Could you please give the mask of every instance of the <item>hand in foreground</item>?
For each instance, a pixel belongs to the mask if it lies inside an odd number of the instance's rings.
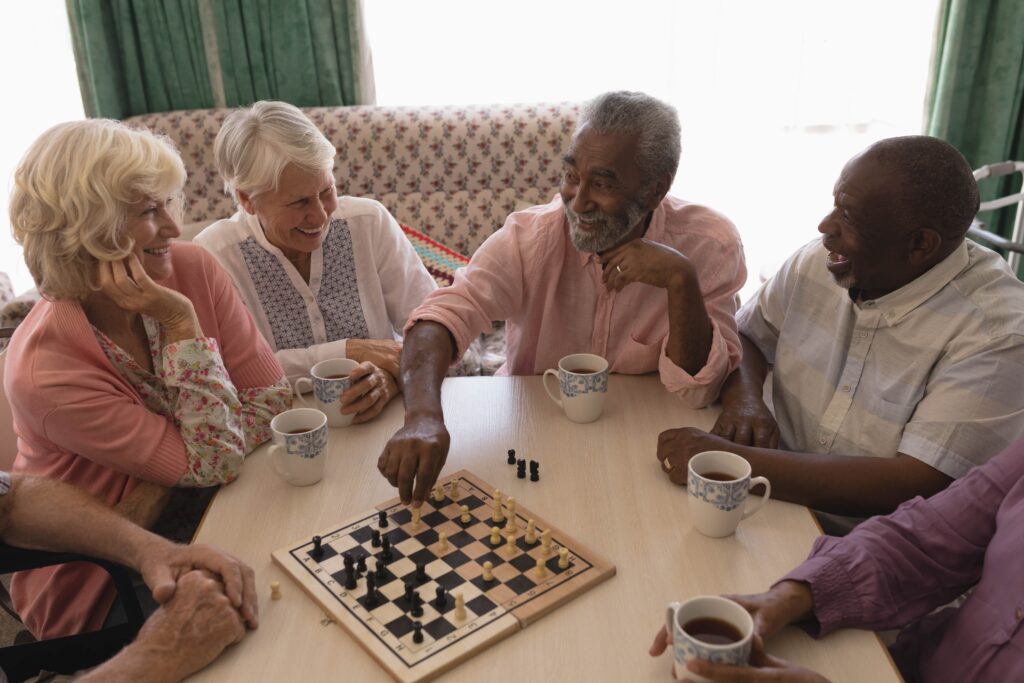
[[[157,603],[166,604],[178,594],[184,577],[189,576],[197,570],[204,570],[216,577],[218,586],[223,582],[223,590],[232,607],[238,610],[250,628],[258,627],[258,607],[253,570],[247,565],[231,555],[215,547],[204,545],[180,546],[155,537],[154,541],[140,550],[141,556],[138,562],[138,569]]]
[[[764,682],[787,683],[828,683],[827,679],[814,672],[769,655],[764,651],[763,642],[760,636],[755,635],[748,666],[736,666],[713,663],[697,659],[690,660],[687,665],[688,671],[718,683],[755,683]],[[650,656],[660,656],[671,643],[671,638],[664,625],[658,633],[649,651]],[[682,681],[692,680],[684,677]]]
[[[245,633],[241,617],[224,594],[220,582],[211,576],[194,570],[181,578],[173,599],[159,608],[144,624],[135,641],[106,663],[85,676],[81,681],[110,681],[147,680],[156,682],[179,681],[201,669],[212,661],[228,646],[241,640]]]
[[[346,415],[356,413],[354,424],[366,422],[376,417],[399,392],[397,383],[392,374],[367,361],[360,363],[348,376],[353,382],[351,387],[340,396],[341,413]]]
[[[668,246],[641,238],[632,240],[614,249],[600,255],[600,260],[603,265],[603,281],[609,290],[619,291],[629,283],[639,282],[666,289],[674,285],[681,285],[694,275],[694,269],[688,258],[678,251]]]
[[[110,262],[104,261],[98,262],[98,286],[120,309],[148,315],[156,320],[167,329],[171,341],[193,338],[202,333],[191,301],[181,293],[155,283],[148,275],[135,253],[131,253],[123,260]]]
[[[788,625],[810,618],[813,613],[813,595],[808,584],[787,579],[775,585],[768,592],[751,595],[730,595],[724,596],[744,607],[753,617],[755,634],[767,639]]]
[[[672,482],[681,486],[686,485],[688,473],[688,463],[691,458],[699,453],[710,450],[729,450],[732,443],[696,428],[686,427],[667,430],[661,433],[658,440],[657,455],[663,469],[669,476]]]
[[[433,417],[407,418],[406,423],[387,443],[378,461],[378,469],[390,483],[398,488],[402,503],[419,507],[425,499],[440,473],[446,459],[450,444],[450,436],[441,418]]]
[[[722,411],[711,431],[712,434],[720,436],[736,444],[776,449],[779,443],[779,432],[776,420],[760,397],[752,397],[741,401],[727,402],[723,400]]]
[[[359,363],[369,362],[385,371],[395,378],[400,377],[400,358],[402,347],[401,343],[393,340],[373,339],[349,339],[346,343],[346,356]]]

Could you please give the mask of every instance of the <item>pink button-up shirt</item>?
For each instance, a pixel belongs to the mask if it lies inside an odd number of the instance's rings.
[[[675,248],[688,257],[695,266],[713,330],[711,350],[703,368],[694,376],[674,364],[666,355],[669,327],[667,290],[633,282],[619,292],[609,291],[602,282],[602,267],[595,254],[578,251],[571,242],[561,197],[556,197],[550,204],[511,214],[504,225],[477,250],[468,266],[456,272],[453,285],[433,292],[411,315],[409,327],[417,320],[436,321],[452,331],[460,359],[470,342],[495,320],[507,320],[507,361],[498,374],[540,374],[568,354],[586,352],[607,358],[611,373],[636,374],[659,371],[662,383],[691,407],[701,407],[716,399],[723,380],[739,363],[741,351],[735,319],[735,295],[747,278],[740,237],[730,220],[708,208],[667,196],[655,210],[645,238]]]

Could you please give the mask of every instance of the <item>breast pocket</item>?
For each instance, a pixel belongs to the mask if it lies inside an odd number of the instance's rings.
[[[871,403],[871,411],[880,418],[888,422],[904,424],[908,422],[916,407],[917,401],[908,403],[904,400],[898,401],[893,401],[879,396],[876,400]]]
[[[631,334],[625,341],[621,352],[611,371],[626,374],[641,374],[658,371],[662,343],[661,339],[648,343],[643,342]]]

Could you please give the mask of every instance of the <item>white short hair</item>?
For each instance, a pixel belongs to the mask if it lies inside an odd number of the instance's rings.
[[[226,191],[236,198],[239,190],[251,195],[267,191],[276,190],[285,166],[293,164],[308,172],[332,171],[336,149],[311,121],[296,107],[288,103],[275,101],[258,101],[250,107],[236,110],[226,118],[214,143],[214,157]]]
[[[15,172],[9,210],[14,237],[23,246],[25,260],[40,292],[51,299],[84,299],[96,288],[96,262],[124,259],[135,245],[125,229],[128,206],[148,198],[166,198],[180,193],[186,178],[184,165],[172,142],[147,130],[131,128],[115,120],[93,119],[59,124],[44,132],[29,148]]]

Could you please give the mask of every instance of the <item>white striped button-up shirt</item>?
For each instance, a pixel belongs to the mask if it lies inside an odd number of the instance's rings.
[[[737,314],[739,330],[755,343],[773,366],[770,397],[784,447],[793,451],[888,457],[907,453],[955,479],[990,458],[1024,434],[1024,288],[997,254],[969,241],[913,282],[874,301],[853,301],[848,290],[838,286],[825,267],[827,251],[817,239],[796,252]]]

